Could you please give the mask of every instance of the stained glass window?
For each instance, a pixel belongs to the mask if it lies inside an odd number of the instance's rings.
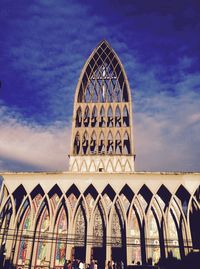
[[[168,217],[168,225],[169,241],[168,239],[169,248],[172,253],[174,257],[179,258],[180,258],[180,253],[179,249],[178,236],[177,229],[173,218],[171,212],[169,212]]]
[[[149,240],[148,244],[150,245],[149,252],[149,257],[152,258],[153,265],[159,261],[160,257],[160,253],[159,236],[158,229],[156,221],[153,213],[151,209],[149,216],[149,223],[148,221],[149,227],[148,226],[149,236]]]
[[[67,231],[67,218],[66,213],[64,209],[62,209],[60,216],[58,220],[57,233],[57,237],[56,252],[55,265],[58,265],[63,266],[65,262],[66,251],[66,247]]]
[[[132,209],[132,211],[130,223],[130,236],[131,236],[133,240],[131,240],[132,246],[132,261],[134,261],[135,265],[138,262],[142,263],[141,262],[141,246],[140,231],[138,222],[136,214],[134,209]]]
[[[75,228],[75,245],[78,246],[84,246],[85,242],[86,226],[84,215],[83,211],[81,206],[80,206],[77,213]]]
[[[24,265],[26,260],[27,249],[28,243],[28,239],[26,237],[27,232],[30,228],[30,209],[28,209],[25,215],[24,221],[21,230],[22,228],[22,233],[20,242],[19,246],[18,263],[20,265]]]
[[[108,214],[109,213],[112,203],[112,201],[109,196],[105,193],[103,196],[103,198],[105,202],[107,210]]]
[[[94,214],[94,219],[93,234],[93,238],[94,246],[102,246],[103,242],[103,220],[101,214],[101,213],[98,207],[97,207]]]
[[[129,201],[123,193],[120,195],[120,196],[124,207],[127,214],[128,208],[129,210],[130,202]]]
[[[36,195],[33,201],[34,206],[35,210],[38,208],[42,199],[42,195],[40,193]]]
[[[51,198],[50,202],[51,200],[51,206],[53,211],[54,211],[59,201],[59,196],[55,193]]]
[[[46,234],[49,230],[50,221],[49,216],[49,214],[46,208],[43,214],[40,225],[40,235],[37,252],[37,256],[36,265],[45,265],[46,258],[47,252],[47,241],[45,240]]]
[[[86,200],[88,207],[90,215],[92,210],[93,208],[95,199],[94,201],[94,199],[90,193],[86,196]]]
[[[75,207],[77,200],[77,199],[74,193],[71,193],[68,198],[70,205],[72,209],[72,211]]]

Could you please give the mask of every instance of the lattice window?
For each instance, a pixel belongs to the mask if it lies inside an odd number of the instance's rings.
[[[99,247],[103,245],[104,230],[104,226],[102,216],[100,211],[98,207],[97,207],[94,214],[94,218],[93,235],[93,244],[95,247]]]
[[[86,227],[86,223],[82,207],[80,206],[77,213],[75,228],[75,242],[74,242],[76,246],[84,246],[85,244]]]
[[[120,223],[120,219],[118,214],[116,210],[116,207],[113,212],[112,221],[111,231],[112,239],[112,246],[115,247],[121,247],[122,245],[122,229]]]
[[[102,44],[94,54],[90,60],[83,76],[82,79],[78,95],[78,102],[119,102],[123,101],[128,102],[128,97],[127,88],[123,73],[120,64],[118,60],[114,54],[111,48],[109,47],[103,42]]]

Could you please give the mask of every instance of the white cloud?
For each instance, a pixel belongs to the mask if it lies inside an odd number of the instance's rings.
[[[7,115],[1,123],[0,126],[0,132],[1,136],[0,143],[0,169],[5,170],[12,169],[9,163],[13,163],[17,162],[21,166],[21,170],[26,170],[26,166],[29,167],[33,167],[34,170],[46,170],[50,171],[59,170],[67,170],[68,164],[68,157],[70,141],[70,128],[66,127],[60,128],[58,124],[46,127],[37,125],[34,126],[22,121],[13,119]],[[3,160],[7,159],[7,163]]]
[[[170,97],[166,95],[162,95],[158,97],[148,97],[142,102],[152,104],[152,109],[155,113],[149,113],[150,107],[142,112],[136,113],[134,119],[135,126],[134,131],[135,135],[136,155],[136,169],[139,170],[164,171],[196,171],[200,170],[199,166],[200,152],[200,113],[199,115],[200,101],[199,96],[189,92],[190,93],[174,97]]]

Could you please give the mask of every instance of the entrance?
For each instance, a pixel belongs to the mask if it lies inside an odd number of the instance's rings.
[[[105,268],[106,252],[106,248],[104,247],[94,247],[93,250],[93,258],[96,262],[97,260],[97,263],[98,269],[103,269]]]
[[[112,247],[112,260],[115,262],[119,263],[123,262],[124,264],[125,266],[126,264],[126,254],[124,250],[124,248],[120,247]]]
[[[77,260],[85,261],[85,255],[86,251],[85,247],[75,247],[74,250],[74,259],[79,259]]]

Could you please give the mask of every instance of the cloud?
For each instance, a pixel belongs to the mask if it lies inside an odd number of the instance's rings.
[[[58,122],[53,125],[46,127],[35,124],[30,124],[21,120],[19,116],[14,118],[7,114],[5,116],[5,107],[4,109],[4,116],[0,126],[1,139],[0,140],[0,170],[4,171],[7,170],[16,170],[25,171],[29,170],[40,171],[44,171],[67,170],[68,164],[68,157],[70,142],[70,127],[61,127]]]
[[[135,123],[134,128],[136,152],[136,170],[159,171],[199,171],[200,147],[199,148],[200,142],[200,112],[199,114],[200,101],[199,94],[189,93],[174,97],[167,95],[163,95],[156,97],[146,97],[143,102],[151,103],[154,108],[154,113],[149,113],[146,111],[135,113],[134,122]]]

